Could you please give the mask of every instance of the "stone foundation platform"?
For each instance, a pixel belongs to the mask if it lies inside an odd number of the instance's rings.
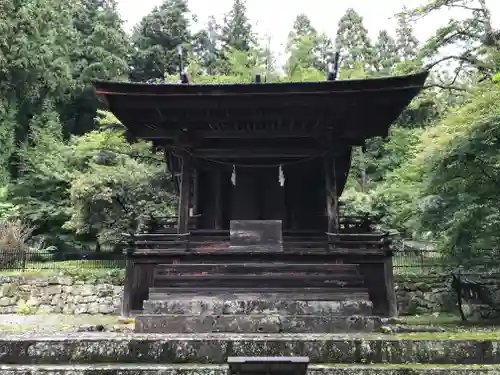
[[[347,335],[323,334],[200,334],[193,335],[183,334],[133,334],[88,333],[82,334],[61,335],[52,337],[31,337],[13,336],[0,338],[0,364],[30,365],[103,364],[109,363],[140,364],[225,364],[228,356],[308,356],[312,364],[400,364],[411,363],[434,364],[500,364],[500,340],[397,340],[388,335],[372,336],[356,334]]]
[[[274,295],[226,294],[196,296],[160,294],[156,297],[154,293],[143,304],[143,313],[137,316],[135,329],[136,333],[209,333],[213,332],[230,333],[330,333],[373,332],[381,328],[381,317],[371,316],[372,306],[365,292],[365,298],[351,300],[341,293],[336,294],[342,298],[326,300],[306,298],[302,299],[292,296],[287,297]],[[337,295],[333,293],[329,297]]]
[[[214,297],[194,298],[190,296],[181,297],[177,296],[174,298],[166,300],[148,300],[144,302],[144,312],[150,314],[174,314],[201,315],[205,314],[218,315],[228,314],[237,315],[260,314],[299,315],[314,315],[327,314],[333,316],[370,315],[372,310],[372,302],[365,300],[346,300],[345,295],[339,300],[314,300],[300,299],[304,296],[291,296],[287,299],[278,299],[263,295],[248,295],[238,298],[232,297],[222,298]]]
[[[188,334],[139,334],[85,333],[50,336],[12,336],[0,338],[0,375],[227,375],[227,358],[231,356],[308,356],[311,360],[307,375],[495,375],[500,374],[500,340],[479,339],[475,340],[399,340],[390,335],[336,334]]]
[[[213,332],[236,333],[311,333],[319,332],[328,333],[371,332],[380,329],[382,325],[380,317],[372,316],[339,316],[323,314],[319,315],[280,315],[276,314],[244,315],[174,315],[164,314],[160,315],[141,315],[136,318],[135,328],[137,332],[146,333],[209,333]]]
[[[5,375],[227,375],[228,366],[222,365],[125,365],[65,365],[11,366],[0,365],[0,374]],[[406,365],[397,366],[369,365],[341,365],[309,365],[308,375],[435,375],[495,375],[500,374],[500,366],[430,366]]]

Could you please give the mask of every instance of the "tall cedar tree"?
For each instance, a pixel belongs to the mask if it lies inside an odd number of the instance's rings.
[[[312,24],[309,18],[304,14],[299,14],[295,19],[292,31],[288,35],[287,51],[289,55],[285,68],[287,75],[291,78],[295,76],[297,72],[304,69],[309,70],[314,69],[322,72],[326,72],[328,64],[332,61],[334,54],[333,42],[324,34],[319,34]]]
[[[212,76],[222,74],[222,66],[221,33],[221,28],[214,16],[210,16],[208,21],[206,27],[194,35],[193,40],[193,53],[195,58],[201,67],[204,73]]]
[[[373,48],[367,30],[364,26],[362,17],[353,9],[349,8],[339,21],[336,40],[335,39],[336,49],[340,52],[341,60],[341,69],[353,71],[359,71],[363,74],[367,74],[373,72],[374,56]],[[367,172],[365,156],[361,148],[359,150],[359,157],[355,158],[353,165],[354,171],[359,173],[361,191],[366,193],[368,186]]]
[[[171,75],[179,72],[179,59],[177,49],[179,45],[184,46],[184,53],[188,54],[192,39],[189,29],[189,20],[187,15],[189,11],[186,0],[165,0],[159,7],[155,7],[150,14],[144,17],[134,29],[132,39],[133,39],[134,53],[132,57],[132,66],[131,79],[134,81],[145,81],[149,79],[162,79],[167,75]]]
[[[243,0],[234,0],[234,2],[231,10],[224,18],[224,22],[221,35],[221,39],[225,48],[232,48],[241,51],[249,51],[255,42],[255,37],[252,30],[252,26],[249,21],[247,14],[246,2]]]
[[[398,51],[395,40],[389,34],[386,30],[381,30],[378,35],[374,50],[374,55],[373,64],[377,75],[383,76],[387,76],[392,74],[396,65],[399,61]]]
[[[82,134],[96,127],[94,119],[96,111],[100,104],[94,94],[90,81],[95,79],[112,80],[126,79],[129,68],[128,61],[131,50],[130,41],[123,27],[123,21],[120,17],[115,0],[81,0],[75,8],[74,13],[74,24],[78,37],[78,47],[74,49],[72,58],[74,73],[78,83],[74,102],[63,111],[61,116],[65,126],[66,133],[77,134]]]
[[[127,35],[123,27],[123,22],[119,15],[115,0],[83,0],[75,10],[74,25],[79,35],[79,42],[80,46],[75,63],[75,68],[76,72],[81,74],[80,78],[84,81],[91,79],[114,79],[125,78],[128,72],[128,58],[131,50]]]
[[[44,103],[49,99],[57,109],[63,107],[71,98],[73,87],[71,52],[75,45],[77,37],[72,24],[72,5],[68,2],[63,2],[56,0],[28,0],[20,2],[5,1],[0,4],[0,68],[0,113],[2,145],[0,152],[3,174],[6,167],[14,178],[19,174],[20,165],[15,148],[26,141],[30,133],[31,119],[43,111]],[[4,180],[9,176],[4,176],[0,179]]]
[[[373,49],[367,30],[363,24],[363,19],[354,9],[350,8],[346,12],[341,18],[338,24],[338,28],[335,43],[337,51],[339,51],[341,56],[341,68],[354,69],[360,66],[366,71],[372,71]]]
[[[302,36],[317,36],[317,30],[313,27],[311,22],[309,18],[306,14],[302,13],[296,17],[293,25],[293,29],[289,35],[289,39],[293,40],[294,38],[298,38]]]
[[[409,23],[407,17],[404,16],[404,14],[397,14],[398,25],[396,31],[397,38],[396,43],[397,49],[400,57],[402,61],[411,61],[417,59],[418,47],[419,43],[416,37],[415,37],[412,25]]]

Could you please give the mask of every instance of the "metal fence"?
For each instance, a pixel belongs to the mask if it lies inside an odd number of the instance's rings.
[[[124,269],[125,265],[125,257],[123,253],[119,252],[74,253],[64,253],[45,251],[28,251],[18,252],[0,250],[0,273],[4,272],[48,270],[74,270],[97,269]]]
[[[491,269],[496,269],[500,268],[500,251],[496,249],[479,249],[474,250],[454,249],[446,252],[430,249],[409,249],[407,248],[394,252],[393,263],[395,273],[416,273],[447,272],[459,268],[481,271]]]
[[[45,270],[81,270],[89,269],[116,270],[125,269],[125,256],[120,252],[76,253],[57,253],[46,251],[34,251],[16,252],[0,250],[0,273]],[[491,269],[500,268],[500,250],[453,251],[443,252],[431,249],[420,249],[400,248],[394,252],[393,263],[395,273],[417,273],[447,272],[458,267],[469,269]]]

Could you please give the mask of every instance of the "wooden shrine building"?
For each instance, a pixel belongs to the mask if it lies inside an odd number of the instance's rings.
[[[391,252],[384,235],[373,232],[367,224],[352,225],[354,219],[339,216],[338,198],[342,194],[350,168],[353,146],[363,146],[367,139],[378,136],[387,137],[390,126],[422,88],[428,72],[413,75],[376,79],[295,83],[262,83],[211,85],[189,84],[140,84],[112,82],[95,82],[97,93],[134,137],[150,141],[164,149],[165,161],[174,179],[179,196],[179,209],[174,224],[146,234],[136,234],[131,242],[126,280],[123,314],[128,315],[142,309],[144,301],[162,293],[222,293],[226,289],[278,294],[292,292],[328,294],[331,286],[313,271],[333,264],[355,265],[359,270],[363,285],[368,291],[377,315],[392,315],[396,312],[392,276]],[[258,266],[271,269],[269,279],[250,271]],[[241,264],[247,273],[239,277],[229,265]],[[296,270],[294,278],[277,269],[277,265]],[[353,285],[353,295],[360,285]],[[349,288],[343,294],[349,297]]]

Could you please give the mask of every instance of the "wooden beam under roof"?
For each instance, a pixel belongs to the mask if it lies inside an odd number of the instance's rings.
[[[218,159],[228,159],[228,160],[244,158],[252,159],[269,158],[278,158],[289,159],[315,157],[319,157],[321,154],[318,149],[312,148],[306,148],[300,149],[296,148],[286,149],[243,149],[239,148],[233,149],[209,149],[199,148],[192,152],[195,157],[198,156],[203,158]]]
[[[313,123],[320,122],[327,123],[336,117],[336,111],[331,109],[327,110],[320,108],[311,106],[307,107],[291,108],[285,111],[281,110],[259,110],[254,108],[240,109],[199,110],[177,109],[159,111],[140,110],[136,110],[132,108],[121,108],[115,112],[125,119],[130,118],[136,118],[140,119],[140,123],[155,123],[158,127],[160,122],[163,118],[163,123],[180,123],[187,124],[227,122],[239,123],[240,122],[257,122],[272,123],[288,127],[292,122],[297,124],[304,123]]]
[[[324,133],[312,130],[292,131],[275,131],[259,130],[255,131],[237,130],[208,130],[196,131],[196,130],[192,132],[197,138],[206,139],[281,139],[312,138],[312,139],[320,137]],[[177,130],[166,130],[156,131],[145,127],[139,131],[139,127],[133,127],[133,133],[139,138],[148,140],[163,139],[178,139],[183,131]]]

